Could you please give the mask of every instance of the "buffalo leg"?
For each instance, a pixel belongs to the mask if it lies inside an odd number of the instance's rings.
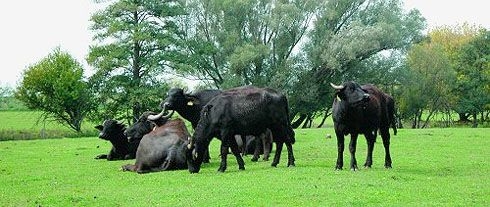
[[[236,143],[235,144],[231,143],[231,150],[234,156],[236,157],[237,163],[239,166],[239,170],[245,170],[244,164],[245,165],[244,161],[241,155],[240,154],[240,150]]]
[[[162,171],[169,170],[172,168],[172,160],[175,160],[177,155],[176,154],[176,149],[171,149],[168,154],[166,158],[161,165],[158,170],[158,171]]]
[[[351,138],[349,146],[349,150],[351,155],[351,160],[350,167],[352,171],[354,171],[358,170],[357,161],[355,156],[356,150],[357,140],[358,134],[351,134]]]
[[[204,153],[203,158],[203,163],[209,163],[210,161],[209,148],[207,148]]]
[[[132,172],[136,171],[136,165],[130,164],[126,164],[128,165],[123,165],[122,168],[123,171],[134,171]]]
[[[343,166],[343,160],[344,142],[344,135],[341,133],[336,133],[337,141],[338,155],[335,169],[338,170],[342,170]]]
[[[220,166],[218,170],[220,172],[225,172],[225,171],[227,167],[227,158],[228,150],[228,146],[225,145],[227,144],[222,143],[221,146],[221,151],[220,155],[221,157],[221,161]]]
[[[292,144],[288,142],[286,142],[286,146],[288,151],[288,167],[293,166],[295,166],[295,157],[294,159]]]
[[[264,157],[263,158],[264,161],[268,161],[269,159],[270,153],[272,146],[272,135],[270,131],[271,130],[267,130],[262,136],[262,140],[263,154]]]
[[[280,141],[276,142],[276,150],[273,161],[271,165],[271,166],[276,167],[280,160],[281,153],[283,146],[283,142],[278,142]]]
[[[107,157],[107,154],[102,154],[97,156],[93,159],[107,159],[108,155]]]
[[[369,132],[365,134],[366,139],[367,143],[367,154],[366,161],[364,165],[364,167],[369,168],[371,168],[372,164],[372,158],[374,146],[375,141],[376,137],[376,132],[372,133],[373,132]]]
[[[389,128],[385,128],[387,129],[380,129],[383,142],[383,144],[385,151],[385,168],[392,168],[392,162],[390,154],[390,139]]]
[[[257,162],[260,156],[259,157],[260,151],[260,146],[261,148],[260,142],[260,138],[259,140],[256,136],[253,141],[254,147],[255,145],[254,152],[253,156],[251,160],[253,162]]]

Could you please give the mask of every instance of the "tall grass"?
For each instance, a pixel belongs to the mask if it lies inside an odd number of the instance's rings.
[[[326,139],[325,134],[334,132],[330,129],[305,129],[296,131],[297,142],[294,146],[297,167],[286,168],[286,155],[284,151],[280,165],[276,168],[270,167],[270,162],[261,161],[257,163],[250,162],[250,157],[245,158],[247,170],[239,171],[235,160],[229,155],[228,170],[224,173],[218,173],[218,149],[219,141],[213,140],[211,148],[212,159],[210,164],[205,164],[199,174],[191,174],[186,170],[141,174],[120,171],[121,165],[134,162],[133,160],[111,162],[93,159],[97,154],[109,152],[110,144],[94,137],[79,139],[61,139],[0,142],[0,206],[490,206],[490,182],[488,157],[490,153],[490,129],[467,129],[463,128],[439,129],[400,130],[398,135],[392,137],[392,145],[393,169],[383,169],[383,148],[381,142],[376,142],[373,168],[353,172],[349,170],[334,171],[336,155],[336,138]],[[364,162],[366,145],[363,137],[358,142],[358,158],[360,163]],[[344,157],[348,164],[349,157],[347,152]]]

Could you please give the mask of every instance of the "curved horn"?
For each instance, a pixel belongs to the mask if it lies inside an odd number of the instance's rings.
[[[340,85],[336,85],[332,83],[329,84],[333,87],[333,88],[337,90],[341,90],[345,88],[344,87],[343,85],[338,86]]]
[[[168,119],[173,115],[174,111],[173,109],[169,114],[168,114],[164,116],[164,115],[166,111],[164,109],[162,112],[156,115],[149,115],[147,119],[151,121],[155,121],[159,119]]]
[[[163,116],[164,112],[163,110],[160,114],[154,115],[149,115],[147,119],[151,121],[154,121],[159,119]]]
[[[159,114],[155,115],[149,115],[147,118],[148,120],[153,121],[160,119],[165,113],[166,111],[166,107],[164,106],[162,110]]]
[[[173,109],[171,112],[163,117],[164,119],[168,119],[173,115],[174,111]]]

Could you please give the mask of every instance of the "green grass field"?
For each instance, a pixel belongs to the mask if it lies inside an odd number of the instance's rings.
[[[224,173],[218,173],[218,140],[213,140],[211,148],[212,159],[210,164],[205,164],[199,174],[190,174],[187,170],[140,174],[120,171],[121,165],[135,162],[132,160],[111,162],[93,159],[96,155],[109,152],[109,143],[94,137],[0,142],[0,206],[219,206],[490,206],[490,166],[488,160],[490,153],[490,128],[474,129],[463,128],[414,130],[400,129],[398,135],[392,137],[392,147],[393,169],[383,169],[384,152],[381,142],[376,143],[375,147],[373,168],[353,172],[349,170],[334,171],[336,156],[336,138],[326,139],[325,134],[334,134],[331,128],[324,129],[305,129],[296,131],[297,142],[294,146],[297,167],[286,168],[287,156],[284,150],[281,162],[277,168],[270,167],[270,162],[261,161],[257,163],[250,162],[250,156],[245,158],[247,170],[239,171],[234,158],[229,156],[228,170]],[[364,138],[358,140],[358,161],[362,165],[365,159],[366,147]],[[350,157],[345,153],[344,158],[347,164]]]
[[[55,138],[88,136],[95,136],[98,132],[93,128],[96,124],[85,122],[82,125],[82,134],[77,133],[73,130],[54,121],[44,121],[40,119],[41,112],[37,111],[0,111],[0,141],[7,140],[21,140],[32,139]]]

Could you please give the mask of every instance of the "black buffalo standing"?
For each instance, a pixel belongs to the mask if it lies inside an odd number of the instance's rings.
[[[368,149],[366,161],[364,166],[370,168],[372,164],[372,154],[377,133],[379,129],[385,150],[385,162],[384,166],[387,168],[392,168],[392,162],[390,154],[390,138],[389,127],[392,126],[396,136],[396,129],[394,121],[394,101],[392,97],[384,93],[373,85],[363,85],[362,87],[357,83],[350,81],[339,86],[332,84],[331,85],[336,91],[336,96],[333,102],[333,117],[335,132],[337,137],[338,155],[336,166],[336,170],[341,170],[343,166],[344,136],[350,133],[351,137],[349,148],[351,156],[351,161],[350,166],[351,170],[358,170],[355,154],[358,134],[362,134],[366,137]]]
[[[294,160],[292,144],[295,142],[294,132],[290,124],[288,102],[285,96],[272,89],[248,86],[228,90],[217,96],[208,103],[201,112],[201,117],[191,140],[190,149],[193,155],[189,161],[188,165],[190,173],[195,173],[199,172],[202,162],[204,153],[213,137],[221,137],[221,162],[218,171],[223,172],[228,168],[226,163],[228,148],[230,148],[237,160],[240,170],[244,169],[244,162],[239,154],[240,152],[234,137],[235,134],[259,135],[267,129],[271,130],[273,138],[276,143],[276,150],[274,159],[271,165],[275,167],[279,162],[282,149],[284,143],[286,144],[288,152],[288,166],[294,166]]]
[[[212,99],[222,93],[222,90],[208,89],[186,94],[182,88],[172,88],[167,93],[167,95],[161,103],[162,111],[159,115],[149,117],[150,120],[158,118],[169,110],[177,111],[177,113],[185,119],[189,121],[194,129],[196,128],[200,118],[201,109]],[[238,137],[235,138],[236,142],[243,143],[243,152],[249,154],[253,154],[252,161],[257,161],[261,152],[261,148],[264,155],[264,160],[268,160],[270,149],[271,151],[272,138],[267,130],[266,133],[262,134],[259,140],[252,136],[248,136],[243,140]],[[203,162],[208,164],[210,158],[208,148],[204,154]],[[243,138],[246,136],[240,136]]]
[[[144,135],[141,141],[136,154],[136,161],[134,165],[130,164],[122,166],[124,171],[134,171],[140,173],[144,173],[161,171],[170,170],[183,169],[187,168],[187,161],[186,157],[188,141],[190,135],[184,123],[181,119],[176,119],[167,121],[162,125],[156,128],[148,134]]]

